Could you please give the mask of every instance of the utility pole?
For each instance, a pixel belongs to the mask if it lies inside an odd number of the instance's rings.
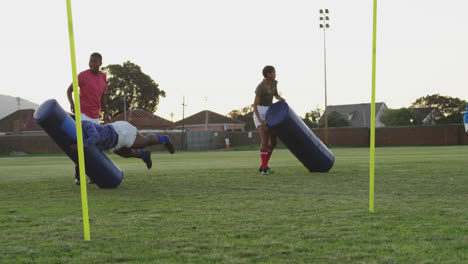
[[[206,96],[204,97],[205,103],[205,131],[209,130],[208,129],[208,114],[207,101],[208,97]]]
[[[327,107],[327,86],[326,65],[326,36],[325,32],[330,26],[328,20],[329,22],[329,10],[327,9],[320,9],[320,28],[323,29],[324,43],[324,78],[325,98],[325,109],[324,113],[325,123],[325,144],[328,145],[328,128]]]
[[[185,96],[183,96],[183,101],[182,105],[183,109],[182,124],[182,150],[186,149],[185,148],[184,141],[185,136],[184,119],[184,114],[186,105],[185,104]]]
[[[125,91],[123,96],[116,95],[112,95],[110,98],[113,100],[116,98],[120,97],[124,99],[123,100],[124,102],[123,101],[124,108],[123,106],[124,114],[124,121],[127,121],[126,112],[126,96]]]
[[[126,112],[126,95],[125,93],[123,97],[124,101],[124,120],[127,121]]]
[[[18,112],[17,110],[18,114],[18,120],[21,120],[20,109],[20,104],[21,98],[20,97],[16,97],[18,108]]]

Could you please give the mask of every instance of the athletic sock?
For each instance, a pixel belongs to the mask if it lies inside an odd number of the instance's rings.
[[[158,144],[166,144],[169,140],[168,136],[162,135],[164,136],[157,135],[158,139]]]
[[[139,158],[142,158],[140,159],[145,160],[147,156],[148,152],[144,150],[140,150],[140,154]]]
[[[268,158],[268,154],[267,150],[263,149],[260,150],[262,164],[262,168],[265,169],[267,168]]]
[[[267,149],[267,154],[268,152],[267,157],[267,166],[268,164],[268,163],[272,154],[273,150],[271,149]]]

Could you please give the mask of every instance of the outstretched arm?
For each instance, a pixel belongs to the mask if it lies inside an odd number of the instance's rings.
[[[73,114],[75,111],[74,106],[73,95],[72,97],[73,89],[73,84],[72,84],[68,87],[67,92],[67,97],[70,104],[70,109]]]
[[[85,121],[83,123],[82,121],[83,137],[83,145],[84,147],[88,147],[91,143],[92,144],[96,145],[99,141],[99,135],[93,123]]]
[[[99,135],[94,125],[87,121],[83,121],[82,123],[83,137],[83,147],[87,147],[92,144],[96,144],[99,140]],[[70,145],[70,151],[73,152],[77,152],[77,145],[76,143]]]

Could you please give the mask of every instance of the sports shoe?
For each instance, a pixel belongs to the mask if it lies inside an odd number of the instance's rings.
[[[268,169],[269,168],[265,169],[262,171],[262,175],[269,175],[270,174]]]
[[[145,164],[146,164],[148,169],[151,169],[152,165],[151,155],[151,151],[147,150],[149,151],[146,151],[146,157],[143,159],[142,159]]]
[[[269,173],[274,173],[273,170],[271,170],[268,166],[267,169]],[[263,172],[263,169],[261,165],[260,166],[258,170],[259,172]]]
[[[80,184],[80,177],[79,175],[75,175],[75,184],[79,186]],[[88,178],[88,184],[95,184],[95,182],[90,178]]]
[[[168,150],[170,154],[174,154],[175,150],[174,151],[174,146],[171,140],[170,139],[164,144]]]

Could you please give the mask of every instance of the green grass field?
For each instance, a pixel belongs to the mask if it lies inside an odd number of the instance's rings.
[[[120,187],[113,190],[102,190],[93,185],[88,185],[88,195],[91,235],[91,241],[84,241],[81,209],[80,188],[73,184],[74,167],[67,157],[60,155],[41,155],[21,157],[0,157],[0,263],[468,263],[468,146],[444,147],[388,147],[376,149],[375,213],[368,213],[369,163],[369,150],[365,148],[332,148],[337,160],[330,173],[309,173],[287,149],[280,149],[274,152],[270,164],[275,173],[266,177],[256,172],[260,162],[258,151],[181,152],[171,156],[163,152],[153,154],[154,167],[148,171],[141,160],[120,158],[115,155],[110,156],[124,172],[125,177]]]

